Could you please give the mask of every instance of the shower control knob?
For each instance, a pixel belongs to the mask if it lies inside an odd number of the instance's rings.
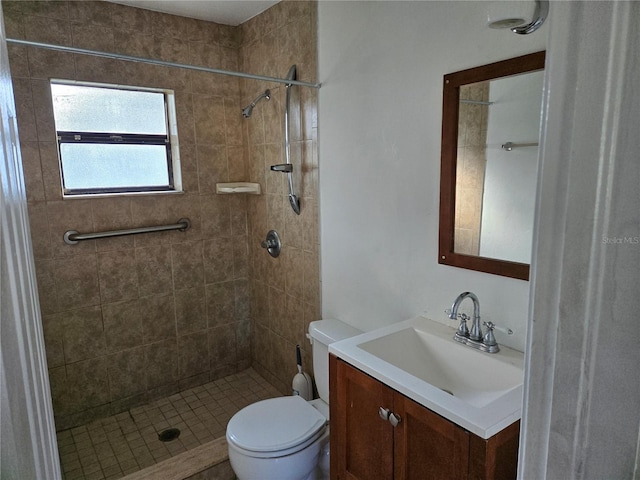
[[[266,249],[271,256],[275,258],[279,256],[281,249],[281,242],[278,233],[274,230],[270,230],[267,235],[265,240],[261,242],[261,247]]]

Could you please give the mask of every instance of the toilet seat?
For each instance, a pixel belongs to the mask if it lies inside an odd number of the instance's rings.
[[[304,448],[315,441],[324,433],[327,423],[327,418],[305,400],[298,396],[290,396],[269,399],[254,403],[244,408],[234,415],[228,423],[226,436],[229,443],[244,454],[251,457],[268,458],[290,455]]]

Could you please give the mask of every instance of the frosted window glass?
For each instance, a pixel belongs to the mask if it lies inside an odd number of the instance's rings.
[[[164,96],[163,92],[154,92],[116,89],[99,87],[51,83],[52,97],[56,129],[60,131],[112,133],[158,134],[167,135],[167,130]]]
[[[52,101],[57,135],[64,196],[102,194],[108,195],[121,193],[182,191],[173,91],[88,83],[67,83],[63,80],[51,80]]]
[[[148,187],[165,186],[169,185],[166,148],[160,145],[83,144],[65,143],[60,145],[65,189],[86,189]]]

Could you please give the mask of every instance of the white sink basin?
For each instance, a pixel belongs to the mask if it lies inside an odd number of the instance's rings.
[[[488,354],[457,343],[452,338],[455,330],[421,316],[412,319],[329,345],[329,351],[412,399],[468,430],[486,439],[520,418],[523,386],[523,354],[502,346],[498,354]]]

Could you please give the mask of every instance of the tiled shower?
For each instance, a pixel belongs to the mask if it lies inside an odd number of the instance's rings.
[[[10,45],[9,49],[50,380],[57,429],[64,432],[244,372],[250,367],[282,394],[289,393],[291,377],[295,371],[295,344],[302,345],[306,369],[311,369],[310,349],[304,335],[309,322],[319,318],[317,90],[295,87],[292,115],[292,161],[298,170],[301,215],[294,215],[287,198],[286,176],[269,171],[269,165],[283,162],[284,86],[276,84],[174,68]],[[316,3],[285,0],[236,28],[102,1],[2,1],[7,37],[278,77],[282,77],[296,63],[299,80],[316,82]],[[62,200],[49,82],[52,78],[174,89],[175,93],[184,194],[147,195]],[[89,232],[171,223],[188,216],[193,226],[186,232],[166,232],[65,244],[62,237],[66,230]],[[253,181],[261,184],[262,195],[216,195],[216,182]],[[259,245],[271,228],[279,232],[284,246],[281,256],[273,260]],[[273,98],[255,108],[251,119],[242,119],[241,108],[268,87]]]

